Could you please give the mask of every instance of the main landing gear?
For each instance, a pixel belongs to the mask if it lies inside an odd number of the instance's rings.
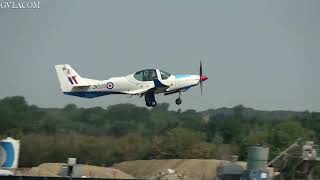
[[[149,107],[154,107],[158,104],[157,103],[155,99],[155,95],[154,92],[147,92],[149,93],[145,94],[145,98],[146,106]]]
[[[182,103],[181,97],[180,96],[181,96],[181,92],[179,92],[179,97],[175,100],[175,102],[178,106],[179,105]]]
[[[149,91],[151,92],[147,92],[144,96],[145,96],[145,102],[147,107],[154,107],[158,104],[157,103],[155,99],[155,95],[153,91]],[[175,101],[176,104],[178,105],[182,104],[181,93],[182,92],[179,92],[179,96],[178,97]]]
[[[155,101],[147,101],[146,104],[147,107],[155,107],[157,104],[157,102]]]

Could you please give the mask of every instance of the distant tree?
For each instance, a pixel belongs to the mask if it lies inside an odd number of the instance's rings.
[[[188,153],[188,152],[192,146],[198,143],[204,142],[205,140],[205,135],[202,133],[182,128],[176,128],[171,130],[164,136],[159,137],[155,137],[152,142],[153,152],[154,155],[159,158],[184,158]]]
[[[236,118],[240,118],[240,119],[244,118],[244,113],[245,107],[244,106],[240,104],[241,105],[238,105],[234,107],[233,106],[234,115]]]
[[[168,111],[169,109],[170,104],[168,103],[158,103],[160,104],[156,104],[158,105],[151,110],[153,111]]]
[[[179,115],[179,126],[183,128],[189,129],[197,131],[205,131],[205,127],[207,123],[205,121],[201,115],[194,110],[187,110]]]
[[[216,147],[215,145],[211,143],[202,142],[200,143],[199,143],[192,145],[188,151],[187,150],[185,157],[183,158],[200,159],[213,159],[215,155]]]
[[[108,165],[125,160],[159,158],[224,158],[237,153],[243,160],[245,158],[247,147],[252,145],[263,144],[269,145],[271,149],[271,155],[275,155],[292,143],[299,137],[305,137],[309,140],[315,140],[318,144],[320,141],[320,117],[320,112],[273,112],[249,110],[241,105],[231,108],[212,109],[204,112],[198,112],[194,110],[183,111],[180,109],[176,111],[169,110],[169,104],[163,103],[154,108],[150,109],[129,104],[120,104],[110,106],[106,109],[100,107],[86,108],[80,108],[73,104],[69,104],[62,108],[41,108],[34,105],[29,105],[22,96],[0,98],[0,138],[10,136],[21,140],[21,166],[31,166],[46,162],[60,161],[65,162],[67,157],[77,157],[79,163],[84,163],[100,165]],[[203,116],[210,116],[210,120],[204,120]]]
[[[115,155],[118,156],[119,160],[123,161],[124,160],[133,160],[144,159],[148,157],[151,147],[150,141],[148,139],[144,138],[137,134],[127,134],[127,135],[118,139],[115,145],[116,147],[116,151]]]
[[[300,123],[295,121],[284,121],[286,122],[282,122],[277,125],[271,130],[270,139],[270,144],[272,144],[273,148],[273,149],[275,152],[279,152],[287,147],[297,140],[298,138],[306,136],[305,135],[306,130],[302,127]]]
[[[77,109],[77,106],[74,104],[69,104],[65,105],[66,106],[62,109],[67,112],[73,111]]]
[[[216,133],[218,133],[223,137],[224,143],[226,143],[227,144],[236,142],[242,135],[244,123],[242,123],[240,119],[232,118],[231,119],[219,120],[218,120],[214,122],[216,129]]]

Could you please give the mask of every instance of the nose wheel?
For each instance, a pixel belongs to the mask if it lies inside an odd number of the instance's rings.
[[[181,98],[177,98],[175,101],[176,104],[179,105],[183,102],[182,101]]]
[[[182,103],[181,94],[181,92],[179,92],[179,96],[175,101],[176,104],[179,105]]]

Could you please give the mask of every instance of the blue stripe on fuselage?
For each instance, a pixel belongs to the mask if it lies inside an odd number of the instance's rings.
[[[97,91],[75,91],[71,92],[62,92],[66,95],[76,96],[86,98],[93,98],[107,95],[114,94],[126,94],[124,93],[119,92]]]
[[[179,79],[191,77],[193,75],[175,75],[176,79]]]

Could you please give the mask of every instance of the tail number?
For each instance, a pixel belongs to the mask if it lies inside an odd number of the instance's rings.
[[[107,82],[109,83],[103,84],[93,85],[92,88],[95,89],[102,89],[106,88],[109,89],[113,89],[114,85],[112,82]]]
[[[77,79],[76,81],[76,76],[70,76],[72,77],[68,77],[69,82],[72,84],[78,84]]]

